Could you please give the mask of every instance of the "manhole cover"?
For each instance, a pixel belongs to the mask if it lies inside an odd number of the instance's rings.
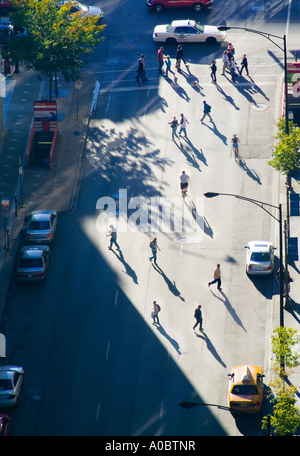
[[[257,105],[253,105],[252,108],[253,110],[260,111],[265,111],[267,109],[267,105],[263,104],[255,104]]]

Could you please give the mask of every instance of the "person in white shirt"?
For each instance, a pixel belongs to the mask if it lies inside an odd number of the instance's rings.
[[[182,173],[179,178],[180,178],[180,186],[182,195],[183,195],[183,191],[188,188],[189,176],[184,172],[186,171],[182,171]]]

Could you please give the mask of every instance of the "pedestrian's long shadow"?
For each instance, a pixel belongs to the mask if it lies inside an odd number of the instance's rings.
[[[176,142],[176,144],[184,155],[186,156],[188,162],[190,162],[193,166],[197,168],[201,171],[198,164],[196,164],[195,157],[201,161],[205,166],[209,166],[207,164],[205,155],[203,153],[202,149],[197,149],[192,143],[188,137],[183,137],[181,141],[180,140],[178,144]],[[187,149],[183,146],[185,145],[183,141],[185,141],[185,142],[187,146]],[[189,154],[188,152],[188,148],[193,153]]]
[[[180,356],[181,354],[180,347],[177,341],[170,336],[161,325],[156,325],[157,330],[168,340],[175,349]]]
[[[118,254],[116,251],[112,250],[112,251],[121,263],[124,265],[125,269],[125,273],[130,277],[131,277],[134,283],[138,284],[138,280],[137,276],[135,272],[131,267],[125,260],[123,254],[121,250],[118,251]]]
[[[208,124],[206,122],[202,122],[202,124],[206,126],[209,129],[217,136],[218,136],[225,145],[227,145],[227,138],[226,136],[221,134],[217,128],[214,122],[212,121],[213,128]]]
[[[202,94],[203,87],[199,85],[199,81],[197,77],[193,74],[190,72],[190,68],[189,64],[186,64],[186,68],[187,72],[181,70],[180,74],[181,74],[186,78],[186,82],[191,85],[192,88],[201,95],[204,96],[206,95],[203,92]]]
[[[247,332],[247,331],[244,327],[234,308],[232,306],[230,302],[227,297],[223,291],[219,291],[219,293],[223,296],[221,297],[216,294],[210,289],[211,292],[213,296],[220,300],[222,302],[223,302],[229,313],[237,324],[242,327],[245,332]]]
[[[244,159],[239,154],[235,159],[236,162],[242,170],[244,170],[250,178],[251,178],[259,184],[262,185],[262,183],[256,171],[250,169],[247,165]]]
[[[169,290],[175,295],[173,296],[178,296],[182,301],[186,301],[185,300],[181,295],[180,291],[178,290],[174,281],[173,282],[167,277],[163,271],[157,264],[153,263],[152,264],[153,268],[163,277],[165,281],[168,286]]]
[[[202,231],[206,234],[212,238],[213,238],[213,233],[212,229],[207,220],[204,216],[198,213],[196,205],[192,199],[188,194],[185,198],[185,204],[189,203],[191,206],[191,212],[194,219]]]
[[[217,361],[224,367],[227,367],[217,352],[214,346],[209,338],[206,333],[202,332],[202,334],[199,334],[195,332],[196,336],[201,339],[202,339],[206,342],[207,348],[212,354]]]
[[[170,85],[175,92],[182,98],[186,101],[189,102],[190,102],[190,98],[187,93],[178,83],[178,79],[175,75],[173,81],[167,77],[166,80]]]
[[[223,89],[217,84],[216,83],[216,87],[219,92],[224,96],[224,100],[227,102],[228,102],[238,111],[240,110],[240,106],[239,108],[235,103],[233,98],[225,93]],[[230,80],[227,77],[228,76],[224,76],[227,78],[226,79]]]

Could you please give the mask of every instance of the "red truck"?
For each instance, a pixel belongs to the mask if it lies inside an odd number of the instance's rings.
[[[165,9],[177,8],[186,7],[186,8],[191,7],[195,12],[199,12],[207,9],[213,4],[213,0],[147,0],[146,5],[150,9],[156,12],[161,12]]]

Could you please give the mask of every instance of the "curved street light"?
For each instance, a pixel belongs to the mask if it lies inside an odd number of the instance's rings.
[[[284,328],[283,295],[283,250],[282,227],[282,209],[281,204],[277,206],[267,203],[250,198],[240,195],[225,193],[207,192],[203,194],[207,198],[211,198],[219,196],[231,196],[254,204],[258,206],[266,212],[279,223],[279,240],[280,246],[279,250],[280,268],[280,326]],[[266,207],[274,208],[279,211],[279,218],[275,217]]]
[[[288,113],[288,92],[287,69],[287,56],[286,39],[286,35],[280,36],[261,31],[249,28],[234,26],[217,26],[218,30],[222,31],[226,31],[232,29],[237,29],[242,30],[260,35],[272,42],[276,46],[284,53],[284,68],[285,90],[285,131],[287,135],[289,134]],[[283,48],[277,43],[272,38],[283,40]]]

